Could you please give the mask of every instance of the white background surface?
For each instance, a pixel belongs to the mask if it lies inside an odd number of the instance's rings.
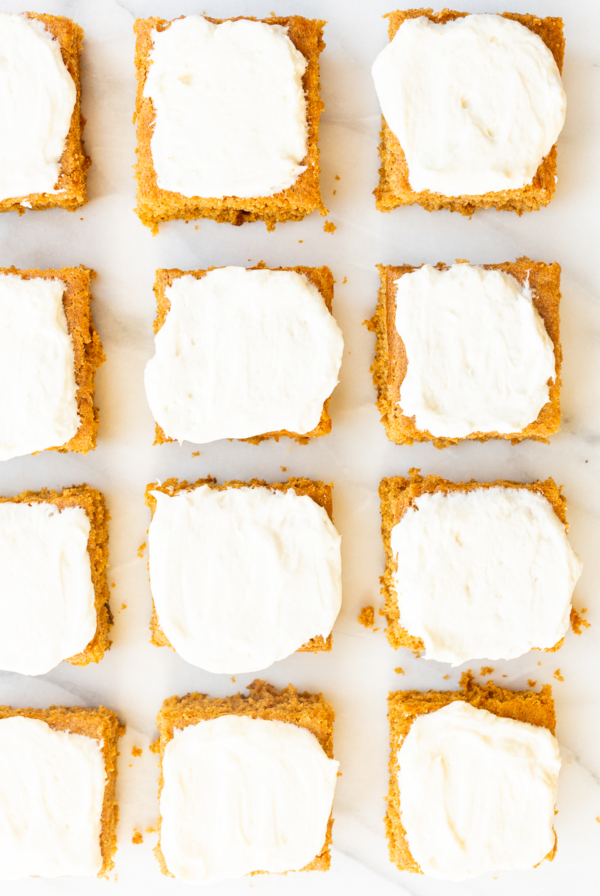
[[[262,674],[273,684],[323,692],[336,709],[335,752],[343,772],[336,795],[332,870],[327,874],[252,877],[211,886],[210,894],[325,894],[557,894],[597,892],[600,848],[600,609],[598,600],[600,517],[600,316],[597,212],[600,165],[600,7],[592,0],[530,0],[509,10],[564,17],[567,44],[564,77],[568,98],[567,124],[559,141],[557,194],[549,208],[519,218],[511,213],[480,212],[471,220],[445,212],[430,214],[416,207],[380,215],[371,194],[377,182],[379,112],[370,74],[371,62],[388,40],[383,14],[395,7],[386,0],[281,0],[192,2],[188,0],[52,0],[36,5],[29,0],[0,0],[0,11],[30,10],[70,16],[84,27],[83,102],[86,147],[92,158],[88,204],[79,212],[50,211],[0,215],[0,265],[41,268],[83,264],[96,270],[94,315],[108,359],[96,378],[101,420],[98,449],[86,456],[46,453],[0,464],[0,490],[3,495],[88,482],[104,491],[112,515],[109,582],[113,582],[113,647],[100,665],[79,668],[64,664],[38,679],[0,672],[0,702],[14,705],[103,704],[116,711],[128,730],[121,744],[118,789],[121,817],[114,883],[85,879],[32,880],[1,885],[6,894],[186,893],[190,887],[162,876],[151,851],[157,835],[144,833],[143,845],[132,845],[132,834],[156,823],[157,762],[147,748],[156,736],[154,719],[164,697],[196,690],[223,696],[246,686],[254,675],[216,676],[192,667],[169,650],[148,644],[151,603],[146,564],[137,554],[150,520],[143,498],[145,485],[158,476],[284,479],[284,473],[334,481],[334,519],[343,536],[344,602],[330,655],[296,654]],[[568,496],[572,543],[585,563],[574,605],[587,608],[592,627],[579,638],[570,632],[559,654],[532,653],[509,663],[492,663],[496,682],[513,688],[526,687],[528,678],[553,685],[564,765],[560,780],[557,858],[534,870],[489,875],[461,885],[400,873],[389,863],[383,827],[388,761],[386,699],[389,689],[456,687],[461,671],[390,649],[383,631],[364,630],[355,620],[363,605],[380,606],[378,579],[383,570],[377,488],[383,475],[404,474],[412,466],[453,479],[506,477],[522,481],[553,476]],[[296,14],[328,20],[322,64],[321,188],[337,231],[328,235],[318,214],[268,233],[263,224],[169,223],[155,239],[134,215],[134,43],[132,27],[135,16],[192,14],[204,11],[215,16]],[[522,255],[562,265],[563,426],[551,444],[464,444],[441,452],[430,446],[397,447],[387,441],[378,417],[369,373],[375,338],[360,324],[373,313],[378,285],[376,263],[452,262],[457,256],[479,263],[509,261]],[[154,272],[157,267],[203,268],[212,265],[257,263],[261,258],[269,265],[330,265],[337,280],[334,310],[347,341],[340,382],[331,405],[333,433],[308,445],[216,443],[205,447],[169,445],[152,447],[154,426],[143,391],[143,369],[153,350]],[[491,0],[464,0],[458,8],[475,12],[497,12]],[[132,745],[143,747],[142,758],[132,757]],[[565,682],[552,678],[559,666]]]

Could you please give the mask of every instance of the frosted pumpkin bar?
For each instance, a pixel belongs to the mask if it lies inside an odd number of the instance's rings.
[[[90,161],[85,152],[82,140],[84,121],[81,114],[80,56],[83,33],[81,27],[68,18],[28,12],[22,14],[0,13],[0,57],[3,61],[0,78],[0,212],[15,210],[22,214],[24,209],[62,208],[73,212],[86,201],[86,177]]]
[[[261,219],[271,231],[279,221],[299,220],[314,210],[327,214],[320,197],[318,131],[323,104],[320,98],[319,56],[325,45],[321,36],[325,22],[294,16],[285,17],[218,19],[195,15],[168,21],[157,17],[135,20],[137,89],[136,97],[138,214],[143,223],[157,233],[159,224],[169,220],[207,218],[236,225]]]
[[[555,715],[550,685],[544,686],[540,692],[503,690],[490,682],[484,686],[475,685],[469,672],[463,674],[460,691],[410,691],[390,693],[388,701],[391,745],[390,780],[386,826],[391,861],[401,870],[448,880],[466,880],[491,871],[533,868],[545,859],[553,860],[556,850],[556,835],[553,827],[560,758],[558,743],[554,737]]]
[[[506,439],[514,444],[525,439],[545,441],[559,429],[562,350],[560,342],[560,265],[535,262],[525,257],[503,264],[475,266],[463,261],[455,265],[379,266],[381,284],[377,308],[369,326],[376,334],[376,357],[372,368],[378,408],[389,439],[399,444],[430,441],[439,449],[466,440]]]
[[[52,706],[48,709],[14,709],[8,706],[0,706],[0,827],[2,834],[0,845],[0,879],[7,880],[32,876],[50,878],[69,876],[105,876],[114,866],[113,855],[116,850],[116,828],[118,812],[115,796],[118,738],[125,732],[115,714],[104,707],[94,708]]]
[[[0,268],[0,314],[4,325],[0,329],[0,461],[44,450],[70,451],[85,453],[95,448],[99,414],[94,404],[94,380],[96,369],[106,360],[91,315],[90,281],[96,274],[92,271],[81,267],[44,270],[18,270],[14,268]]]
[[[247,694],[215,699],[198,693],[167,699],[156,719],[161,738],[154,747],[161,759],[159,841],[155,853],[164,874],[195,883],[207,883],[259,872],[284,873],[291,871],[329,870],[333,798],[339,763],[333,759],[333,709],[320,694],[299,693],[292,685],[279,691],[259,679],[250,685]]]
[[[418,653],[426,650],[426,658],[458,665],[472,659],[512,659],[534,648],[552,650],[561,645],[570,621],[572,592],[581,573],[581,563],[567,540],[566,501],[552,479],[524,484],[509,481],[452,483],[437,476],[424,476],[412,469],[407,477],[385,478],[380,486],[383,543],[386,556],[386,570],[382,579],[388,639],[394,648],[407,647]]]
[[[64,489],[60,492],[45,490],[37,493],[26,491],[12,498],[0,498],[0,669],[30,675],[40,675],[48,672],[63,660],[77,666],[99,661],[110,647],[109,632],[112,621],[106,572],[108,564],[108,514],[103,496],[98,490],[82,485]]]
[[[428,211],[447,209],[471,216],[477,209],[490,207],[522,213],[547,205],[554,195],[556,179],[556,142],[565,121],[566,99],[561,79],[564,50],[563,19],[510,13],[499,15],[462,13],[450,10],[414,9],[389,13],[389,43],[373,64],[373,76],[382,111],[380,183],[375,191],[377,209],[386,212],[403,205],[419,204]]]
[[[146,395],[156,423],[156,443],[178,440],[203,444],[225,438],[245,440],[256,443],[265,439],[287,437],[302,443],[331,431],[331,420],[327,408],[337,381],[343,353],[343,336],[332,314],[333,277],[328,267],[312,268],[304,267],[271,269],[261,266],[250,269],[231,267],[185,272],[178,270],[157,270],[155,289],[157,306],[155,354],[145,369]]]
[[[153,513],[149,531],[149,569],[153,598],[152,643],[173,648],[188,662],[217,674],[258,671],[298,650],[314,652],[331,649],[331,632],[341,605],[341,576],[340,537],[332,522],[332,487],[305,479],[291,479],[284,483],[228,481],[219,487],[214,479],[202,479],[192,484],[175,480],[148,485],[145,498]]]

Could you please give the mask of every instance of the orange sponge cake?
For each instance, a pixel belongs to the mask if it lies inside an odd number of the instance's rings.
[[[326,215],[320,195],[318,133],[322,103],[319,92],[319,56],[324,46],[322,35],[324,22],[295,16],[282,17],[218,19],[192,15],[171,21],[155,17],[135,21],[138,89],[136,102],[138,215],[157,234],[159,224],[167,220],[208,218],[237,225],[262,219],[271,231],[279,221],[299,220],[315,209]],[[206,118],[211,118],[211,128],[206,128]]]

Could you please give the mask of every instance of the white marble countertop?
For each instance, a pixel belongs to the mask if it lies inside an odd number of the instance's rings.
[[[514,11],[564,16],[567,43],[564,77],[569,102],[566,126],[559,140],[557,193],[549,208],[522,217],[488,210],[468,219],[445,212],[430,214],[415,206],[386,215],[376,212],[372,192],[377,182],[379,110],[370,75],[371,61],[388,40],[383,14],[396,6],[387,0],[152,0],[0,0],[0,11],[30,10],[72,16],[86,31],[83,53],[83,110],[87,120],[85,143],[93,162],[89,177],[89,203],[79,212],[50,211],[0,215],[0,265],[41,268],[83,264],[96,269],[94,315],[109,360],[99,372],[97,394],[102,420],[97,451],[86,456],[46,453],[0,464],[0,494],[88,482],[104,491],[111,514],[110,575],[115,622],[112,648],[100,665],[78,668],[65,664],[37,679],[0,672],[0,703],[46,707],[49,703],[107,705],[127,724],[119,765],[119,847],[110,884],[96,879],[29,880],[2,886],[6,894],[185,893],[190,887],[162,876],[152,853],[157,835],[144,833],[157,819],[157,767],[148,747],[156,736],[155,719],[164,697],[196,690],[223,696],[244,687],[256,676],[216,676],[192,667],[170,651],[149,645],[150,594],[145,556],[137,556],[150,520],[144,501],[144,486],[158,476],[284,479],[281,469],[334,483],[334,516],[343,537],[344,601],[331,654],[295,654],[261,675],[273,684],[323,692],[336,710],[335,752],[343,773],[336,793],[332,870],[327,874],[252,877],[211,886],[207,892],[227,896],[253,892],[285,896],[310,890],[314,894],[512,894],[597,893],[600,864],[600,610],[597,594],[600,577],[600,303],[597,209],[600,187],[600,6],[593,0],[529,0],[509,5]],[[506,872],[458,885],[401,873],[389,862],[383,824],[388,774],[387,692],[392,689],[457,687],[461,671],[390,649],[383,630],[364,630],[356,620],[363,605],[381,606],[378,579],[383,567],[377,487],[383,475],[404,474],[412,466],[456,480],[467,478],[532,480],[551,476],[565,488],[572,544],[585,562],[574,605],[587,608],[592,627],[578,637],[569,633],[559,654],[531,653],[515,661],[493,663],[496,683],[515,688],[527,687],[527,679],[552,683],[563,759],[557,815],[558,851],[555,861],[526,872]],[[211,222],[167,224],[155,238],[134,215],[133,18],[153,14],[169,17],[203,11],[215,15],[291,13],[328,20],[322,64],[322,96],[326,104],[321,133],[322,193],[337,231],[328,235],[318,214],[268,233],[261,223],[236,228]],[[551,444],[464,444],[440,452],[430,445],[399,447],[388,442],[378,417],[370,373],[375,338],[361,324],[373,313],[378,285],[376,263],[452,262],[457,256],[479,263],[507,261],[523,255],[562,264],[563,426]],[[199,268],[214,265],[255,263],[262,259],[269,265],[330,265],[337,282],[334,310],[347,341],[340,382],[331,405],[333,433],[306,446],[272,441],[258,446],[223,441],[202,447],[175,444],[153,447],[153,423],[143,390],[143,369],[153,350],[154,272],[157,267]],[[463,0],[458,8],[475,12],[497,12],[492,0]],[[132,845],[134,827],[144,834],[144,844]],[[141,758],[132,757],[132,745],[144,748]],[[565,681],[553,678],[558,667]]]

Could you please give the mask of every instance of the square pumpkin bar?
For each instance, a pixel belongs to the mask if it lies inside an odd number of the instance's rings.
[[[553,860],[556,850],[556,836],[553,825],[560,756],[556,738],[554,705],[550,685],[545,685],[540,692],[505,690],[492,684],[477,686],[469,672],[463,674],[460,691],[401,691],[390,693],[388,702],[390,730],[390,782],[385,821],[391,862],[401,870],[448,880],[465,880],[490,871],[534,867],[545,859]]]
[[[372,371],[377,394],[377,404],[388,438],[400,445],[431,441],[436,448],[444,448],[466,439],[480,441],[502,439],[517,443],[525,439],[547,442],[560,426],[560,399],[562,351],[560,340],[560,265],[536,262],[522,256],[514,262],[476,266],[463,261],[455,265],[379,266],[381,284],[376,311],[368,326],[376,335],[376,356]],[[398,302],[399,289],[402,293],[402,310]]]
[[[547,205],[554,195],[556,180],[556,140],[563,124],[566,103],[560,77],[565,47],[562,19],[524,14],[476,15],[446,9],[435,14],[431,8],[398,10],[387,14],[390,44],[378,58],[372,70],[383,111],[379,153],[381,161],[379,186],[374,190],[377,209],[386,213],[400,206],[417,204],[429,211],[444,209],[471,216],[478,209],[493,208],[521,213]],[[461,30],[469,31],[461,42]],[[539,128],[543,119],[546,130]]]
[[[219,486],[215,479],[207,478],[191,483],[174,479],[146,486],[146,503],[153,513],[149,534],[149,568],[153,595],[152,644],[171,647],[191,663],[214,672],[256,671],[293,652],[331,651],[332,642],[331,630],[341,603],[339,536],[333,525],[332,486],[306,479],[292,478],[283,483],[229,481]],[[234,562],[240,576],[227,569]],[[303,643],[298,632],[308,633]]]
[[[196,693],[166,699],[156,721],[161,737],[152,749],[160,755],[159,803],[159,843],[155,850],[163,874],[201,884],[261,872],[329,870],[332,824],[332,803],[338,764],[333,758],[333,709],[320,694],[300,693],[291,685],[280,691],[258,679],[248,687],[249,694],[218,698]],[[240,806],[252,819],[260,819],[259,826],[241,829]]]
[[[236,225],[263,220],[270,231],[280,222],[301,219],[314,210],[326,215],[319,190],[319,121],[323,106],[320,96],[319,56],[325,46],[322,35],[325,22],[291,15],[286,17],[217,19],[201,16],[188,16],[170,21],[156,17],[135,20],[137,89],[136,99],[138,216],[156,235],[160,223],[174,219],[191,220],[207,218]]]
[[[4,411],[0,423],[0,461],[44,450],[85,453],[95,448],[99,421],[98,409],[94,404],[94,374],[105,360],[101,342],[92,320],[90,284],[96,273],[83,267],[42,270],[18,270],[14,268],[0,268],[0,307],[5,324],[0,336],[0,403]],[[19,366],[19,377],[13,376],[17,362]]]
[[[82,135],[85,122],[81,113],[81,82],[80,57],[84,30],[70,18],[27,12],[22,14],[0,13],[0,51],[5,63],[0,78],[0,89],[12,92],[16,104],[2,108],[5,116],[0,137],[0,212],[15,210],[23,215],[25,209],[62,208],[73,212],[86,202],[86,181],[90,160],[84,149]],[[10,85],[1,86],[10,76]]]

